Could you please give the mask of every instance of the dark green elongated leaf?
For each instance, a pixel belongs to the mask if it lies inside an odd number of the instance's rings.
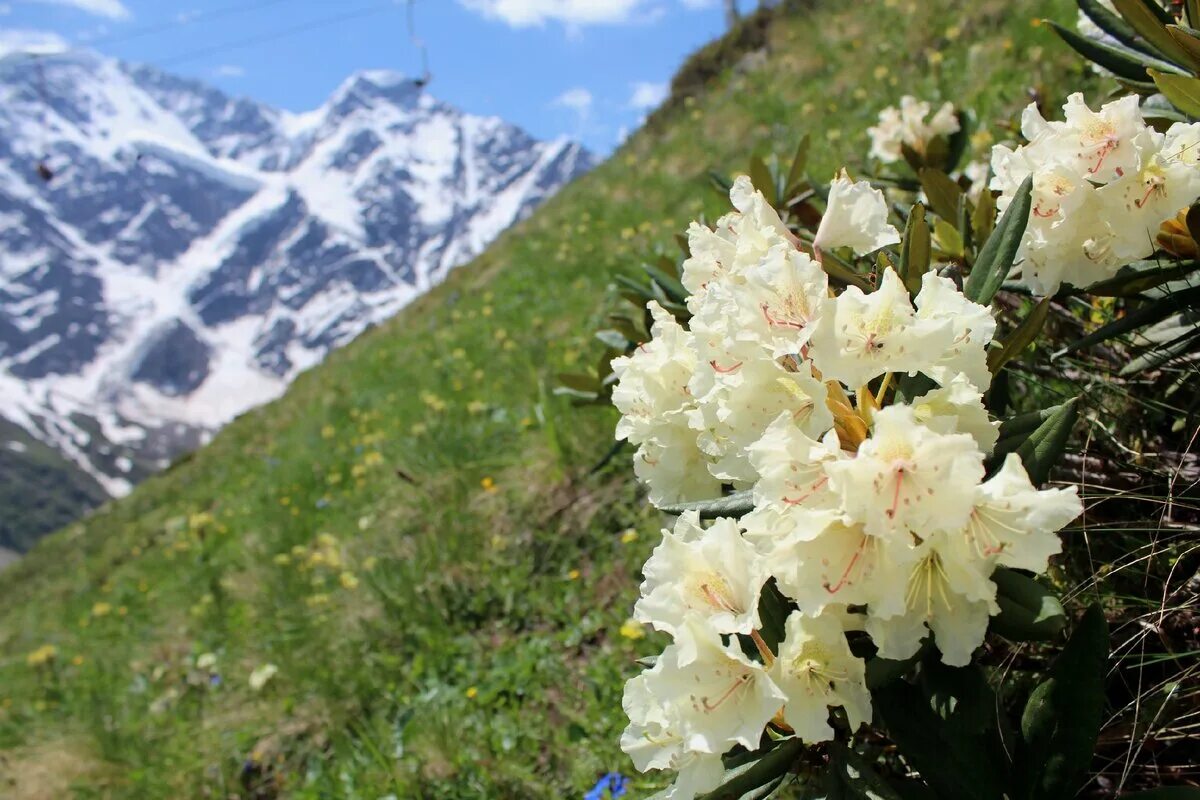
[[[869,659],[866,663],[866,686],[872,691],[882,688],[903,677],[909,673],[921,659],[930,646],[928,638],[917,653],[907,659],[901,660],[886,659],[877,657]]]
[[[624,351],[631,344],[620,331],[609,329],[604,329],[595,332],[595,338],[611,348]]]
[[[1200,243],[1200,204],[1195,204],[1188,211],[1185,218],[1188,231],[1194,241]]]
[[[994,195],[985,183],[971,216],[971,225],[975,241],[986,241],[991,234],[995,223],[996,208]]]
[[[724,516],[739,516],[753,510],[754,506],[753,492],[748,490],[733,493],[721,498],[660,506],[659,510],[665,513],[678,515],[690,511],[698,511],[701,517],[707,519]]]
[[[644,284],[626,275],[619,274],[614,276],[614,281],[622,288],[635,295],[644,299],[639,305],[644,306],[646,302],[654,297],[649,288]]]
[[[778,588],[773,577],[763,588],[760,596],[759,607],[760,626],[759,633],[768,646],[774,651],[778,653],[778,646],[784,640],[786,620],[795,606]]]
[[[1150,790],[1121,795],[1122,800],[1200,800],[1200,788],[1188,787],[1162,787]]]
[[[964,287],[964,294],[971,300],[982,305],[989,305],[992,299],[1011,269],[1028,222],[1031,206],[1032,175],[1024,181],[992,233],[982,247]]]
[[[1076,0],[1081,11],[1099,28],[1125,45],[1137,49],[1145,47],[1139,40],[1136,31],[1126,22],[1122,18],[1105,7],[1097,0]]]
[[[869,291],[871,287],[867,278],[857,273],[831,253],[822,253],[821,266],[830,278],[848,285],[854,285],[865,291]]]
[[[1151,4],[1141,0],[1112,0],[1114,6],[1125,20],[1145,41],[1156,49],[1163,57],[1182,64],[1187,62],[1187,55],[1168,33],[1165,25],[1174,21],[1169,15],[1164,18],[1155,12],[1162,9],[1151,9]]]
[[[1200,71],[1200,38],[1188,29],[1180,26],[1172,24],[1167,26],[1168,33],[1178,46],[1187,53],[1188,59],[1186,65],[1195,72]]]
[[[733,184],[726,176],[714,170],[710,170],[707,174],[710,183],[715,190],[727,199]]]
[[[777,203],[778,199],[777,195],[778,191],[771,170],[763,159],[758,155],[751,157],[749,173],[751,180],[755,188],[762,193],[769,203],[773,206]]]
[[[899,274],[910,294],[915,295],[920,289],[922,276],[929,269],[931,247],[930,232],[925,220],[925,207],[918,203],[912,207],[907,222],[900,254]]]
[[[1122,78],[1133,81],[1146,83],[1150,81],[1147,68],[1152,67],[1171,72],[1181,72],[1178,68],[1164,61],[1126,47],[1089,39],[1052,21],[1048,21],[1056,33],[1070,46],[1086,58]]]
[[[805,134],[802,138],[793,157],[788,175],[786,180],[785,193],[788,199],[795,195],[799,186],[805,182],[805,173],[810,142],[809,134]]]
[[[989,629],[1007,639],[1017,642],[1054,640],[1061,634],[1067,623],[1065,612],[1054,592],[1032,578],[1006,567],[999,567],[993,572],[992,579],[997,586],[997,602],[1001,609],[1000,614],[991,617]]]
[[[675,277],[666,273],[658,267],[650,264],[643,264],[642,268],[653,281],[658,284],[672,301],[682,304],[686,303],[688,292],[681,282]]]
[[[1038,427],[1016,451],[1020,458],[1034,486],[1040,485],[1046,481],[1052,468],[1057,462],[1066,448],[1072,430],[1079,417],[1078,397],[1059,406],[1057,411]]]
[[[948,150],[945,162],[942,166],[943,171],[949,173],[954,171],[959,167],[976,126],[976,121],[973,114],[968,110],[960,110],[955,113],[959,124],[959,129],[948,137]]]
[[[1011,437],[1026,436],[1036,429],[1058,410],[1061,406],[1054,406],[1049,408],[1017,415],[1002,421],[999,430],[999,437],[1003,439]]]
[[[559,373],[557,376],[559,383],[566,387],[582,392],[599,392],[600,388],[600,382],[596,375],[565,373]]]
[[[938,796],[960,800],[1001,800],[1004,794],[1004,783],[982,737],[949,736],[946,727],[930,707],[927,700],[917,688],[905,682],[896,682],[873,693],[873,703],[889,734],[906,761],[913,765]]]
[[[1039,302],[1004,341],[999,349],[993,349],[988,353],[987,362],[990,372],[995,375],[1008,362],[1022,354],[1041,332],[1049,313],[1052,297],[1046,297]]]
[[[855,800],[902,800],[901,796],[885,781],[863,757],[839,743],[831,745],[832,756],[829,767],[843,787],[843,796]]]
[[[1186,18],[1190,27],[1195,28],[1200,28],[1200,0],[1185,0]]]
[[[1151,68],[1149,72],[1155,84],[1167,99],[1179,110],[1193,117],[1200,117],[1200,78],[1168,74]]]
[[[962,189],[947,174],[939,169],[925,168],[919,171],[920,182],[934,211],[945,220],[952,223],[957,221],[959,204],[962,197]]]
[[[797,738],[791,738],[782,741],[759,759],[729,771],[720,787],[707,794],[701,796],[700,800],[739,800],[752,792],[782,781],[793,767],[804,749],[804,743]]]
[[[1068,345],[1064,351],[1068,352],[1081,349],[1116,337],[1163,320],[1175,313],[1183,312],[1200,303],[1200,286],[1173,293],[1159,300],[1147,304],[1121,318],[1103,326],[1095,331]]]
[[[1023,769],[1017,772],[1026,776],[1028,800],[1059,800],[1075,796],[1092,757],[1104,713],[1104,680],[1108,650],[1108,625],[1099,605],[1094,605],[1089,608],[1051,669],[1048,679],[1033,690],[1023,713],[1021,723]]]
[[[1122,376],[1133,375],[1145,370],[1153,369],[1183,355],[1191,353],[1200,338],[1200,326],[1197,327],[1165,345],[1161,345],[1149,350],[1123,367],[1118,373]]]
[[[1125,268],[1114,277],[1088,287],[1087,292],[1092,295],[1104,297],[1132,297],[1168,282],[1176,280],[1200,269],[1200,261],[1189,261],[1162,267],[1154,262],[1138,262]],[[1200,223],[1200,213],[1197,213],[1197,222]]]

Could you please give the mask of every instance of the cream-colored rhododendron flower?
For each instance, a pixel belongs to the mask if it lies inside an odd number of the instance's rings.
[[[633,458],[635,476],[647,486],[650,502],[658,506],[708,499],[719,495],[722,484],[708,472],[709,461],[697,446],[696,430],[691,429],[686,411],[677,411],[665,415],[655,429],[654,436],[643,443]]]
[[[905,561],[908,555],[907,547],[890,552],[883,539],[868,534],[861,524],[849,521],[838,513],[798,509],[786,513],[783,519],[764,519],[756,511],[744,519],[748,535],[762,553],[780,589],[810,615],[821,614],[827,607],[874,604],[879,596],[877,579],[892,560]]]
[[[810,350],[814,365],[824,378],[838,380],[850,387],[856,388],[887,372],[909,373],[932,367],[955,340],[952,320],[927,315],[924,319],[918,318],[907,290],[894,270],[888,267],[884,271],[878,290],[868,294],[854,286],[847,287],[831,304],[834,308],[826,312],[813,338]]]
[[[652,300],[648,305],[652,317],[651,340],[641,345],[629,356],[618,357],[611,362],[617,383],[613,390],[613,402],[622,415],[616,429],[616,437],[637,445],[653,437],[664,417],[691,404],[692,398],[688,391],[688,384],[695,370],[696,356],[691,334],[683,329],[672,315]]]
[[[925,537],[906,559],[888,562],[879,575],[877,586],[880,596],[867,618],[866,627],[879,649],[879,656],[891,659],[905,659],[915,654],[928,631],[932,631],[944,663],[957,667],[969,663],[973,652],[983,641],[990,616],[1000,611],[995,601],[996,588],[989,578],[991,567],[973,558],[963,556],[961,549],[948,545],[950,534],[940,531]],[[903,609],[899,614],[891,613],[898,604]]]
[[[938,433],[966,433],[972,435],[982,453],[991,454],[999,435],[999,423],[992,420],[984,405],[980,391],[965,375],[959,374],[945,384],[913,400],[911,404],[915,418],[919,423]]]
[[[796,508],[815,510],[826,510],[838,507],[841,501],[829,488],[825,465],[845,457],[841,450],[836,433],[831,431],[820,441],[813,439],[797,425],[791,414],[785,412],[767,427],[762,437],[748,448],[748,455],[751,465],[760,477],[753,488],[756,508],[772,507],[780,511]]]
[[[840,495],[847,515],[864,525],[867,533],[876,536],[906,538],[910,532],[922,537],[936,530],[959,530],[965,525],[971,510],[975,487],[984,476],[983,457],[973,437],[967,434],[941,434],[918,422],[911,406],[891,405],[875,413],[872,434],[860,447],[854,459],[834,462],[826,466],[832,489]]]
[[[942,385],[962,373],[981,391],[989,387],[992,376],[987,364],[987,347],[995,335],[996,321],[991,309],[968,300],[953,282],[930,271],[922,276],[922,287],[915,299],[917,323],[948,323],[952,334],[938,352],[928,354],[931,365],[921,370]]]
[[[796,240],[783,223],[774,209],[746,176],[738,176],[730,190],[730,199],[737,210],[718,220],[715,232],[693,222],[688,232],[690,256],[682,266],[681,281],[691,295],[689,303],[700,300],[711,283],[738,279],[744,270],[759,263],[772,248],[782,245],[794,248]]]
[[[998,473],[977,487],[974,507],[961,535],[950,539],[952,545],[969,550],[960,557],[1041,573],[1045,571],[1050,557],[1060,552],[1062,544],[1056,532],[1081,515],[1083,509],[1075,488],[1038,490],[1032,484],[1018,456],[1009,453]]]
[[[785,636],[776,659],[769,671],[770,676],[787,697],[783,712],[784,719],[801,740],[812,743],[832,740],[834,731],[828,720],[831,707],[844,707],[852,733],[872,717],[870,695],[865,684],[865,661],[852,655],[841,620],[832,613],[810,618],[797,611],[790,615],[785,624]]]
[[[702,617],[716,632],[749,634],[759,626],[759,597],[767,576],[765,565],[753,546],[743,537],[736,521],[728,518],[717,519],[708,530],[700,530],[698,514],[691,512],[680,517],[673,531],[663,530],[663,539],[643,568],[645,579],[633,614],[637,620],[652,625],[655,629],[675,634],[690,616]]]
[[[734,641],[727,645],[714,630],[698,618],[690,618],[676,634],[675,643],[667,647],[651,671],[646,673],[646,688],[655,699],[669,708],[675,717],[674,724],[682,737],[684,751],[722,754],[738,744],[751,750],[755,749],[767,724],[782,707],[786,697],[769,677],[763,665],[746,657]]]
[[[730,302],[725,310],[736,329],[734,335],[737,340],[758,343],[773,358],[804,353],[828,300],[828,279],[822,268],[812,259],[789,245],[782,245],[771,249],[760,263],[747,269],[743,274],[745,280],[728,294]]]
[[[1005,211],[1025,178],[1033,176],[1033,208],[1018,256],[1022,281],[1036,294],[1052,294],[1064,283],[1085,287],[1114,276],[1121,267],[1154,253],[1159,225],[1200,196],[1200,177],[1197,170],[1196,142],[1200,137],[1200,124],[1177,123],[1164,135],[1146,124],[1135,96],[1128,96],[1091,111],[1079,93],[1071,95],[1064,107],[1064,121],[1047,121],[1032,104],[1022,116],[1022,132],[1028,143],[1014,150],[1001,144],[992,149],[992,188],[1001,191],[996,206]]]
[[[692,426],[698,433],[697,444],[710,461],[709,472],[722,481],[751,484],[758,476],[749,460],[749,447],[760,439],[767,427],[783,413],[788,413],[800,429],[812,436],[821,436],[833,425],[833,419],[826,402],[826,386],[812,376],[808,362],[800,362],[794,372],[770,360],[740,362],[722,377],[722,382],[700,399],[695,410],[689,413]]]
[[[871,142],[870,155],[885,163],[895,163],[903,158],[903,145],[919,154],[925,154],[928,145],[937,135],[948,136],[959,131],[960,125],[951,103],[944,103],[927,122],[931,107],[928,102],[906,95],[901,98],[899,108],[889,106],[880,112],[877,125],[867,129]]]
[[[857,255],[864,255],[900,241],[899,231],[888,222],[888,206],[882,192],[865,181],[852,181],[843,169],[831,184],[826,209],[814,238],[814,249],[819,251],[842,247],[850,247]]]

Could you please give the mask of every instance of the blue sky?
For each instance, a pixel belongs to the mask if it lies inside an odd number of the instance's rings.
[[[426,43],[432,74],[431,93],[470,112],[502,116],[540,137],[574,136],[599,153],[608,153],[661,97],[667,82],[686,55],[721,32],[724,15],[717,0],[413,0],[417,34]],[[347,76],[357,70],[384,68],[417,75],[422,59],[407,30],[407,0],[0,0],[0,48],[49,34],[127,60],[150,63],[289,110],[304,111],[318,106]]]

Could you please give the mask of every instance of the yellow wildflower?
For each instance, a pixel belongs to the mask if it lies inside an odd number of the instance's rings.
[[[646,635],[643,625],[633,618],[629,618],[620,626],[619,633],[625,638],[632,640],[637,640],[642,638]]]

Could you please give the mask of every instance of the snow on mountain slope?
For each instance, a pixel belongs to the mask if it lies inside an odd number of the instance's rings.
[[[375,71],[353,75],[315,112],[291,114],[144,66],[126,65],[86,51],[33,56],[17,52],[0,57],[0,415],[56,451],[115,496],[239,414],[279,395],[294,376],[429,288],[590,164],[590,156],[571,141],[539,142],[499,119],[470,116],[438,101],[398,74]],[[54,173],[48,182],[37,175],[42,162]]]

